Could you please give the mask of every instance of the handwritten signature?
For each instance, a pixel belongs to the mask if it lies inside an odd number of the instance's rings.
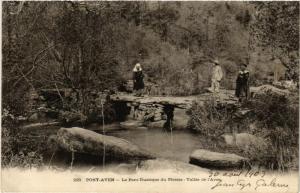
[[[216,189],[220,187],[227,188],[237,187],[241,190],[245,190],[244,189],[253,187],[255,189],[253,190],[258,190],[261,188],[288,188],[288,184],[282,183],[277,182],[277,178],[276,177],[271,180],[270,181],[265,179],[261,178],[257,180],[252,182],[242,179],[237,180],[236,183],[232,183],[224,182],[222,179],[218,178],[219,179],[214,181],[218,182],[213,186],[212,185],[211,189]]]
[[[257,188],[266,187],[281,188],[288,188],[288,184],[280,183],[277,182],[277,178],[273,178],[270,182],[268,182],[264,179],[260,179],[256,181],[256,185],[255,190],[259,189]]]

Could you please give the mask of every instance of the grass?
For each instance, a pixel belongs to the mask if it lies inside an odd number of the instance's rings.
[[[43,166],[44,161],[43,160],[43,153],[42,155],[44,145],[35,143],[42,143],[45,139],[37,139],[36,136],[29,135],[22,133],[16,134],[10,129],[6,128],[2,128],[2,153],[1,157],[2,161],[2,167],[17,167],[26,168],[39,167]]]
[[[298,97],[290,96],[291,97],[274,95],[267,93],[243,104],[242,103],[242,108],[246,108],[251,110],[252,112],[242,117],[236,117],[238,109],[229,109],[225,107],[220,107],[216,106],[211,102],[202,105],[195,103],[190,112],[191,119],[190,122],[190,128],[199,133],[207,137],[206,147],[205,148],[214,151],[232,153],[238,154],[249,158],[252,165],[257,165],[261,167],[273,170],[285,171],[288,170],[296,170],[299,168],[298,163],[298,143],[299,133],[298,129],[299,125],[298,116],[298,102],[294,99]],[[224,133],[234,134],[242,132],[252,134],[258,137],[262,137],[268,145],[267,148],[259,149],[250,147],[250,149],[246,151],[235,146],[227,146],[219,137]],[[249,123],[254,123],[255,127],[251,127]]]
[[[213,101],[208,101],[210,102],[205,102],[203,106],[200,101],[200,103],[196,101],[192,106],[188,113],[189,114],[191,118],[189,122],[189,127],[195,131],[200,133],[208,137],[214,138],[218,137],[223,134],[230,131],[231,128],[227,126],[230,123],[232,114],[236,111],[236,109],[231,107],[221,106],[215,105]]]
[[[2,149],[1,160],[2,167],[7,167],[12,168],[10,167],[31,168],[42,168],[45,164],[45,154],[48,149],[47,141],[49,136],[51,132],[55,132],[55,130],[47,128],[43,128],[32,131],[28,131],[20,128],[19,125],[20,125],[15,117],[8,115],[2,117],[3,122],[2,123],[2,140],[1,145]]]

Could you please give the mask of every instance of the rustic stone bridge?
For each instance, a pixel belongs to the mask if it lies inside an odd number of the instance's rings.
[[[219,97],[214,97],[212,93],[206,93],[198,95],[190,96],[179,97],[169,96],[148,96],[138,97],[128,93],[118,93],[110,96],[110,100],[114,103],[117,103],[119,107],[122,106],[128,111],[119,111],[121,115],[128,114],[124,118],[125,122],[121,123],[121,126],[128,128],[135,128],[152,127],[161,128],[166,126],[172,119],[172,128],[186,128],[188,124],[189,117],[187,114],[187,110],[190,109],[193,103],[196,102],[201,105],[209,101],[217,101],[216,103],[223,105],[235,105],[237,101],[232,90],[222,90],[219,95]]]
[[[142,97],[135,96],[131,93],[120,92],[113,94],[106,93],[101,93],[91,90],[90,95],[96,99],[103,96],[110,98],[109,102],[116,113],[115,122],[136,121],[129,127],[134,128],[138,128],[137,125],[143,127],[157,127],[161,128],[167,124],[172,120],[173,126],[179,128],[185,128],[190,117],[186,114],[194,102],[201,105],[207,102],[213,101],[221,106],[235,106],[238,102],[233,90],[221,90],[219,96],[220,97],[214,97],[212,93],[209,92],[197,95],[177,97],[173,96],[150,96],[146,95]],[[59,113],[60,105],[56,104],[63,98],[68,99],[72,98],[74,90],[67,88],[63,89],[45,89],[41,90],[37,93],[32,94],[31,100],[35,100],[36,103],[41,103],[39,108],[30,115],[29,120],[33,121],[40,118],[49,117],[53,119],[57,119]],[[263,85],[258,87],[251,87],[250,89],[252,97],[269,92],[281,95],[289,95],[290,91],[273,87],[275,86],[267,85]],[[56,120],[54,124],[59,124]],[[80,101],[80,98],[74,98]],[[49,102],[49,104],[44,104]],[[76,105],[76,100],[74,104]]]
[[[131,94],[125,93],[116,93],[118,94],[111,95],[110,98],[113,101],[121,101],[136,104],[150,104],[167,105],[171,105],[175,107],[176,108],[186,109],[190,108],[193,102],[197,102],[202,103],[200,102],[210,101],[214,98],[212,93],[205,93],[197,95],[189,96],[177,96],[179,97],[171,96],[148,96],[146,95],[142,97],[138,97]],[[221,90],[218,99],[219,99],[218,103],[225,104],[236,104],[237,100],[234,96],[234,91],[232,90]]]

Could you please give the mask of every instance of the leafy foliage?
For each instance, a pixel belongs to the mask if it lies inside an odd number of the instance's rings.
[[[117,90],[121,84],[132,78],[132,69],[135,62],[140,62],[146,76],[146,81],[156,86],[159,95],[188,95],[201,93],[210,83],[211,60],[218,58],[224,71],[225,76],[220,85],[228,89],[233,89],[238,66],[242,61],[249,61],[249,66],[253,71],[252,83],[261,84],[269,67],[266,63],[277,57],[289,68],[292,79],[297,80],[299,65],[297,58],[299,57],[299,2],[137,2],[111,2],[107,1],[95,2],[38,2],[16,2],[4,1],[3,6],[3,30],[2,34],[3,56],[3,77],[2,81],[3,105],[13,116],[26,115],[32,108],[27,104],[30,98],[29,90],[56,89],[71,88],[76,91],[81,98],[76,105],[70,108],[64,98],[60,99],[62,104],[62,109],[67,112],[61,119],[67,118],[74,112],[82,120],[95,119],[99,120],[104,117],[98,116],[104,109],[110,119],[114,114],[109,105],[104,107],[97,105],[92,96],[91,90],[101,93],[105,90]],[[278,132],[284,134],[280,128],[288,128],[286,136],[274,135],[274,142],[285,138],[295,130],[294,114],[289,117],[282,114],[291,110],[286,105],[285,99],[271,99],[256,107],[269,110],[265,113],[260,113],[260,108],[256,111],[259,120],[273,129],[272,134]],[[227,120],[227,111],[224,116],[220,116],[218,111],[208,104],[204,109],[194,109],[197,115],[204,118],[204,122],[199,123],[194,119],[195,124],[200,125],[198,129],[209,135],[216,135],[223,130]],[[14,120],[7,120],[13,124],[7,124],[8,136],[14,136]],[[273,108],[274,100],[283,106]],[[274,147],[284,147],[291,144],[279,144]],[[23,157],[31,156],[30,152],[25,152]]]
[[[258,38],[263,45],[271,46],[275,49],[276,47],[285,51],[294,51],[299,49],[299,43],[298,45],[299,37],[298,31],[299,17],[299,2],[254,2],[255,7],[257,11],[255,19],[256,19],[255,25]]]
[[[236,72],[241,61],[249,58],[252,52],[256,51],[256,46],[263,46],[267,48],[282,48],[285,53],[298,49],[298,4],[294,2],[257,2],[253,3],[225,2],[212,3],[208,2],[74,2],[4,2],[3,29],[3,39],[4,51],[3,55],[4,77],[3,85],[5,101],[11,99],[9,90],[13,92],[18,89],[24,93],[30,88],[38,89],[47,88],[66,88],[95,89],[100,90],[117,88],[124,80],[131,78],[133,64],[137,61],[141,63],[149,80],[159,83],[160,94],[187,95],[202,92],[202,88],[209,85],[209,60],[218,57],[226,74],[222,87],[232,88]],[[283,61],[290,66],[297,66],[297,61]],[[261,63],[253,63],[253,69],[261,68]],[[12,84],[14,89],[9,89]]]
[[[253,2],[256,10],[255,19],[253,23],[253,33],[255,41],[255,44],[271,50],[272,57],[279,58],[284,65],[290,70],[291,75],[296,82],[298,82],[299,70],[299,62],[294,59],[299,57],[299,27],[299,2]]]
[[[30,168],[35,167],[35,168],[43,166],[44,163],[43,160],[42,152],[46,146],[38,144],[36,143],[44,143],[45,139],[36,141],[31,139],[33,136],[24,135],[20,130],[18,126],[19,124],[18,117],[16,117],[12,114],[5,108],[2,115],[2,127],[1,132],[2,136],[1,145],[1,162],[2,166],[7,167],[17,167]],[[30,144],[23,145],[28,142]]]
[[[214,101],[209,101],[211,102],[205,102],[204,104],[198,103],[193,104],[192,108],[189,111],[190,116],[191,118],[189,124],[191,129],[200,133],[204,135],[215,139],[227,132],[231,132],[231,128],[229,128],[233,126],[232,124],[231,126],[233,114],[238,110],[234,107],[229,107],[216,105]]]
[[[298,120],[299,112],[298,110],[299,106],[297,99],[289,97],[268,93],[245,103],[243,107],[251,110],[250,114],[240,118],[236,119],[237,109],[226,110],[218,109],[213,105],[209,103],[205,104],[194,104],[189,115],[191,116],[190,126],[193,130],[198,132],[205,136],[209,137],[207,148],[220,151],[236,153],[244,156],[250,158],[252,163],[256,163],[261,166],[270,169],[277,169],[283,171],[285,170],[298,168],[297,162],[299,140],[299,118]],[[257,136],[264,137],[264,139],[268,145],[268,147],[263,149],[257,149],[250,151],[242,151],[237,148],[227,146],[224,144],[220,143],[218,137],[224,133],[231,133],[234,135],[235,132],[244,132],[253,134]],[[250,123],[255,123],[255,129],[249,127]],[[232,131],[236,125],[238,125],[239,131]]]

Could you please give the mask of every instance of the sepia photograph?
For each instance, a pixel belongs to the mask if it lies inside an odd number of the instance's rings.
[[[184,192],[192,193],[207,192],[283,192],[298,193],[299,167],[299,1],[3,1],[1,7],[2,14],[1,91],[1,192],[92,192],[161,192],[165,193]]]

